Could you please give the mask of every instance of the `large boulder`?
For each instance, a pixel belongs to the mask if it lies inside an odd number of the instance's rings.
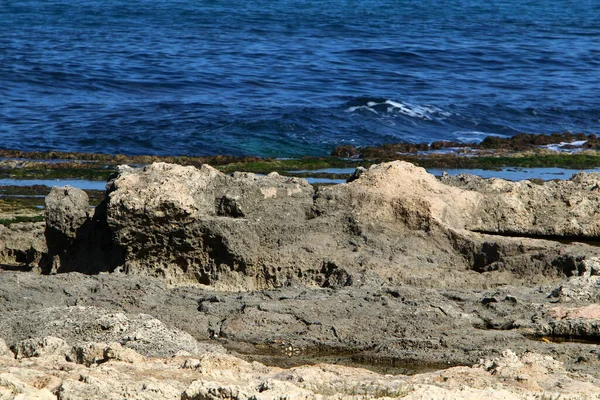
[[[74,242],[79,234],[82,226],[89,217],[90,206],[89,205],[89,197],[83,190],[69,186],[59,187],[54,186],[51,190],[45,200],[47,235],[48,239],[54,247],[65,246]]]
[[[197,282],[213,285],[216,281],[229,288],[262,288],[274,283],[269,275],[291,262],[289,256],[274,255],[285,239],[286,230],[297,231],[304,223],[312,202],[313,188],[303,179],[287,178],[274,174],[263,176],[244,174],[226,175],[209,166],[199,168],[157,163],[138,170],[123,168],[118,176],[110,182],[107,206],[107,221],[113,234],[115,245],[123,249],[125,257],[123,268],[128,273],[162,276],[173,282]]]

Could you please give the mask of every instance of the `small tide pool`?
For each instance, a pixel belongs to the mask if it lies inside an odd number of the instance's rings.
[[[105,190],[106,182],[102,181],[79,180],[57,179],[29,179],[25,180],[17,179],[0,179],[0,186],[34,186],[38,185],[51,187],[56,186],[64,186],[68,185],[74,187],[85,190]]]

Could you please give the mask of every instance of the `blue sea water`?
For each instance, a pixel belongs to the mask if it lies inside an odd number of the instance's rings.
[[[217,154],[276,156],[325,155],[340,143],[361,146],[397,142],[428,142],[439,140],[475,142],[488,135],[563,132],[600,133],[600,0],[465,0],[457,1],[417,0],[255,0],[0,0],[0,147],[27,150],[48,150],[138,154],[206,155]]]

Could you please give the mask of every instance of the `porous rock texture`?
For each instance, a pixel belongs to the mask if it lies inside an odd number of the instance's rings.
[[[579,374],[569,374],[562,364],[549,357],[531,353],[520,356],[509,350],[505,351],[499,357],[482,360],[472,367],[457,367],[431,373],[419,374],[411,377],[400,375],[381,375],[367,370],[322,364],[284,369],[247,362],[227,354],[208,352],[193,357],[188,355],[168,358],[153,358],[145,357],[116,343],[83,343],[80,348],[81,357],[72,358],[65,353],[66,345],[54,338],[45,338],[28,346],[28,352],[0,358],[0,399],[79,400],[114,399],[151,400],[273,400],[296,399],[300,400],[335,399],[483,399],[537,399],[541,398],[590,399],[600,395],[600,385],[596,379]],[[50,342],[55,346],[48,349]]]
[[[48,253],[40,262],[41,275],[0,269],[0,353],[0,397],[43,398],[125,398],[230,399],[390,397],[419,398],[595,398],[600,367],[600,314],[593,305],[600,297],[600,261],[595,224],[597,175],[583,173],[565,182],[509,182],[465,176],[436,178],[410,163],[394,162],[358,170],[347,184],[313,188],[304,179],[242,173],[226,175],[206,165],[200,169],[160,163],[137,169],[123,166],[107,185],[106,200],[92,211],[76,188],[54,188],[46,203]],[[298,366],[319,361],[376,366],[393,377],[339,366]],[[50,373],[27,373],[45,369],[49,358],[59,368]],[[293,367],[289,369],[268,368],[251,360]],[[422,372],[412,378],[397,374]],[[210,364],[220,365],[211,376]],[[457,365],[477,366],[441,369]]]
[[[512,182],[500,179],[483,179],[472,175],[444,176],[442,182],[468,189],[484,196],[485,201],[481,203],[479,209],[471,211],[472,218],[467,228],[481,232],[500,233],[525,236],[549,236],[571,238],[596,238],[600,236],[600,173],[580,173],[574,174],[569,180],[558,180],[537,184],[528,181]]]
[[[0,225],[0,265],[5,269],[31,270],[36,269],[40,262],[43,254],[47,253],[46,241],[44,235],[46,225],[42,222],[36,223],[16,223],[8,226]]]
[[[590,184],[596,178],[581,174],[563,184],[551,183],[540,186],[525,182],[486,181],[450,179],[440,181],[420,168],[406,162],[393,162],[358,170],[352,180],[345,184],[315,188],[302,179],[284,177],[274,173],[264,176],[247,173],[224,174],[205,164],[201,169],[162,163],[153,164],[142,169],[123,167],[108,184],[106,201],[98,207],[93,217],[83,218],[84,205],[78,206],[80,228],[74,227],[71,220],[58,223],[50,203],[47,212],[50,254],[59,247],[64,271],[98,272],[120,270],[131,274],[163,277],[173,284],[198,283],[225,290],[258,290],[299,284],[308,286],[337,287],[437,279],[436,285],[457,283],[441,277],[448,271],[507,271],[514,275],[542,277],[565,275],[573,260],[598,255],[595,247],[529,239],[567,236],[589,240],[596,237],[594,216],[595,192]],[[50,238],[61,232],[68,243],[64,246],[50,245]],[[89,263],[90,251],[98,252],[97,262]],[[513,234],[517,237],[490,236],[489,233]],[[76,197],[72,188],[67,197]]]

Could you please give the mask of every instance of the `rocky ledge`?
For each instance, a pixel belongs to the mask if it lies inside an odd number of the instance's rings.
[[[403,397],[414,398],[592,398],[600,393],[598,386],[600,314],[593,304],[599,297],[600,174],[577,174],[569,180],[542,183],[514,182],[463,175],[438,179],[407,162],[392,162],[358,170],[344,185],[314,187],[301,178],[245,173],[226,175],[207,165],[198,168],[158,163],[139,169],[124,166],[109,180],[104,200],[92,210],[86,192],[69,187],[53,188],[46,200],[46,223],[11,225],[0,232],[0,252],[5,270],[0,271],[0,335],[5,341],[0,370],[0,398],[94,398],[92,392],[106,398],[238,399]],[[371,368],[378,372],[322,364],[307,366],[322,359]]]

